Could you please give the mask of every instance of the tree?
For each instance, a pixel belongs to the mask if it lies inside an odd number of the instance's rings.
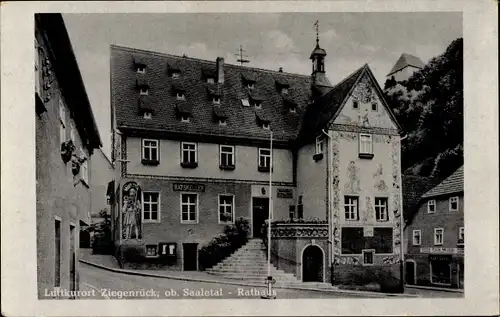
[[[107,254],[111,254],[112,250],[111,225],[111,217],[106,208],[100,210],[99,215],[103,220],[98,223],[93,224],[94,238],[92,244],[93,253]]]
[[[459,38],[452,42],[444,53],[430,60],[424,68],[416,72],[406,81],[391,83],[386,83],[385,93],[388,101],[398,120],[408,133],[408,137],[402,145],[402,169],[407,173],[423,176],[447,176],[463,164],[463,39]]]

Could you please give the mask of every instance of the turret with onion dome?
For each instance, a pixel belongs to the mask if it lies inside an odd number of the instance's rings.
[[[315,26],[316,26],[317,35],[316,40],[316,46],[309,57],[312,61],[312,76],[313,100],[319,95],[323,95],[333,87],[329,80],[326,76],[325,71],[325,57],[327,54],[325,50],[319,46],[319,22],[316,22]]]

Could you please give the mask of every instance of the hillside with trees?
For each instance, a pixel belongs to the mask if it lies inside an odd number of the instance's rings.
[[[388,79],[385,84],[384,90],[387,100],[399,121],[405,129],[408,136],[402,143],[402,169],[405,174],[443,178],[448,176],[463,164],[463,130],[464,126],[463,109],[463,39],[459,38],[452,42],[443,54],[430,60],[424,68],[416,72],[406,81],[398,82]]]

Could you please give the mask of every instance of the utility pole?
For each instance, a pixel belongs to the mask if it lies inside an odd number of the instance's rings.
[[[242,67],[244,63],[248,63],[251,62],[243,57],[248,57],[248,55],[244,54],[245,51],[243,49],[241,44],[237,54],[234,55],[238,57],[237,62],[239,62]]]

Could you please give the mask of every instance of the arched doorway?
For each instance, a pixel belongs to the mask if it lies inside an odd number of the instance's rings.
[[[405,278],[406,284],[411,285],[415,285],[416,283],[415,278],[416,280],[416,263],[413,261],[408,260],[406,263],[406,271]]]
[[[323,250],[319,246],[313,245],[309,245],[303,250],[302,257],[302,282],[323,282],[324,276],[323,277],[324,265],[324,257]]]

